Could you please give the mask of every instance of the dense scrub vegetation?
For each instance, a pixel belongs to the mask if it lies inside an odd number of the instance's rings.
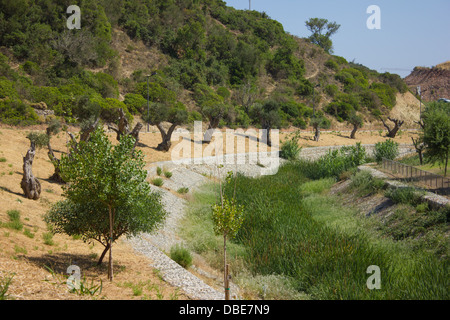
[[[125,109],[128,116],[144,114],[147,95],[146,74],[158,71],[151,80],[149,97],[151,104],[173,105],[180,103],[181,91],[197,92],[190,99],[196,104],[186,119],[209,121],[207,109],[213,104],[220,104],[224,107],[218,125],[243,126],[262,125],[251,111],[269,99],[278,103],[279,126],[293,125],[302,128],[307,126],[312,116],[311,105],[321,95],[328,95],[333,101],[324,107],[327,113],[339,121],[347,120],[352,113],[369,111],[377,117],[395,104],[395,92],[406,92],[406,85],[397,75],[379,74],[360,65],[349,63],[343,58],[329,55],[318,47],[314,50],[330,57],[324,65],[335,77],[319,77],[320,87],[315,88],[311,80],[305,79],[305,56],[307,41],[302,42],[285,32],[282,25],[263,12],[237,10],[227,6],[221,0],[134,0],[83,0],[78,3],[82,11],[82,29],[66,29],[66,10],[71,1],[30,0],[26,1],[2,1],[0,17],[0,94],[2,113],[1,121],[12,124],[29,124],[41,121],[25,104],[45,102],[48,108],[68,122],[77,122],[100,116],[106,121],[115,121],[117,108]],[[111,46],[112,34],[116,28],[123,29],[133,40],[140,40],[167,57],[168,63],[159,70],[137,70],[129,77],[120,76],[118,54]],[[270,77],[277,86],[269,96],[260,82],[263,77]],[[207,98],[198,95],[199,87],[209,89],[200,91]],[[119,101],[119,88],[125,100]],[[19,63],[19,68],[12,69],[11,64]]]

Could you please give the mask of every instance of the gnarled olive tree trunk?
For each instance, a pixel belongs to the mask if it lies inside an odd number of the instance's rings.
[[[314,130],[314,141],[318,142],[320,138],[320,128],[319,124],[316,124],[313,126]]]
[[[352,139],[356,139],[356,133],[358,129],[359,128],[357,124],[353,124],[353,128],[351,132],[350,137]]]
[[[382,122],[385,127],[388,131],[387,137],[391,138],[395,138],[395,137],[398,132],[400,128],[404,123],[404,121],[388,117],[388,121],[389,120],[394,123],[394,127],[392,128],[391,128],[387,125],[383,119],[381,119]]]
[[[48,147],[48,156],[50,160],[54,166],[54,171],[53,175],[49,178],[50,180],[59,183],[64,183],[66,182],[62,179],[60,169],[59,167],[60,163],[60,159],[57,158],[54,154],[53,150],[51,146],[50,140],[49,138]]]
[[[139,133],[143,126],[143,124],[139,122],[135,125],[134,129],[130,131],[129,121],[126,117],[124,110],[121,107],[119,110],[119,121],[117,127],[117,128],[113,126],[109,125],[108,126],[109,129],[115,131],[117,136],[116,138],[119,142],[121,138],[121,137],[125,135],[131,135],[135,140],[135,146],[136,146],[139,140]]]
[[[156,149],[159,151],[165,151],[165,152],[169,151],[169,150],[171,146],[171,138],[174,131],[177,125],[178,124],[172,124],[167,131],[164,128],[161,123],[159,123],[156,125],[160,132],[161,133],[162,141],[157,147]]]
[[[37,178],[35,178],[32,172],[32,166],[36,151],[35,144],[34,142],[31,142],[31,145],[25,157],[23,157],[23,177],[20,185],[25,194],[28,199],[38,200],[40,196],[41,190],[41,185]]]

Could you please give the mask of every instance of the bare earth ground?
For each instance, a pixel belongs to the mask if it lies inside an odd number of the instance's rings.
[[[58,274],[64,274],[69,265],[75,264],[81,267],[82,276],[87,278],[89,285],[93,279],[95,286],[103,282],[103,289],[101,295],[95,298],[116,299],[190,299],[186,294],[162,280],[157,271],[149,266],[149,258],[135,253],[125,241],[119,241],[113,248],[115,278],[112,283],[106,280],[106,266],[96,267],[96,261],[104,248],[99,244],[90,244],[62,235],[54,235],[54,245],[44,244],[43,234],[48,232],[46,225],[42,218],[51,205],[61,199],[62,190],[61,186],[48,180],[53,171],[53,166],[48,158],[46,149],[38,150],[33,165],[33,173],[40,180],[42,187],[41,198],[37,201],[26,199],[20,187],[22,176],[22,159],[29,147],[29,140],[25,137],[32,129],[44,132],[45,126],[39,126],[20,129],[0,125],[0,157],[5,159],[0,162],[0,221],[5,223],[9,221],[7,211],[15,209],[20,211],[22,221],[24,225],[24,230],[19,231],[0,226],[0,279],[14,273],[13,280],[8,292],[11,297],[18,299],[52,300],[57,299],[87,299],[91,297],[70,294],[61,276],[55,278],[45,265]],[[349,132],[323,132],[318,143],[312,140],[313,132],[302,132],[299,143],[305,147],[336,145],[351,145],[356,143],[371,144],[388,139],[377,131],[365,132],[358,132],[356,140],[348,139]],[[139,149],[143,151],[147,163],[171,160],[171,151],[166,153],[155,150],[161,139],[160,133],[151,127],[149,132],[141,132]],[[58,157],[67,150],[68,135],[62,132],[52,138],[52,145]],[[400,143],[411,143],[411,136],[415,136],[417,132],[405,131],[394,140]],[[289,136],[289,132],[280,133],[281,141]],[[30,237],[24,234],[25,229],[29,230],[34,237]],[[133,287],[142,289],[141,293],[133,291]],[[76,128],[68,128],[72,132],[76,132]],[[115,135],[110,134],[111,139],[115,141]]]

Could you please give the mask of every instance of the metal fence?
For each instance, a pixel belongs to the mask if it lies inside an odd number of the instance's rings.
[[[402,180],[409,182],[423,184],[421,185],[426,185],[429,190],[437,194],[449,196],[450,194],[450,179],[445,177],[428,172],[409,165],[404,164],[396,161],[390,160],[383,158],[382,163],[383,169],[389,171]]]

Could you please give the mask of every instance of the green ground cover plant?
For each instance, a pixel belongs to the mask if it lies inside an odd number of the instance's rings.
[[[172,260],[173,260],[185,268],[188,269],[192,264],[193,259],[191,254],[188,249],[180,245],[176,245],[170,248],[170,256]]]

